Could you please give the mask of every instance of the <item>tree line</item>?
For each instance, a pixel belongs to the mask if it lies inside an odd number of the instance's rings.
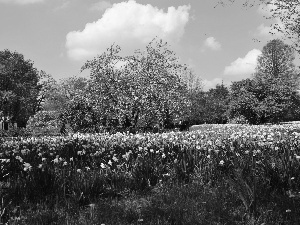
[[[298,90],[299,86],[299,73],[293,63],[294,57],[294,51],[292,47],[277,39],[269,41],[264,47],[258,59],[256,71],[250,78],[234,82],[228,87],[221,83],[208,91],[204,91],[201,81],[186,65],[180,63],[174,52],[161,40],[155,39],[146,46],[145,51],[137,50],[134,55],[124,57],[120,55],[121,50],[119,46],[112,45],[106,52],[88,61],[82,66],[81,71],[87,70],[91,73],[89,78],[73,77],[62,80],[58,82],[49,75],[42,71],[37,71],[30,60],[25,60],[22,54],[5,50],[0,52],[0,110],[3,118],[16,123],[20,126],[25,126],[28,120],[39,112],[51,112],[59,122],[63,133],[67,124],[73,131],[90,132],[101,132],[105,128],[106,130],[119,129],[130,131],[138,130],[171,129],[178,127],[185,129],[192,124],[215,123],[247,123],[252,124],[275,123],[299,119],[300,102]],[[50,120],[51,116],[43,117]]]

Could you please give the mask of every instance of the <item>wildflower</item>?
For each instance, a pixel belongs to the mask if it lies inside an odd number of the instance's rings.
[[[292,210],[288,209],[287,208],[286,213],[290,213],[291,211]]]
[[[33,168],[32,167],[29,163],[25,163],[23,164],[24,166],[24,171],[30,170],[29,171]]]
[[[249,150],[247,150],[246,149],[245,154],[249,154]]]
[[[26,155],[27,151],[27,149],[22,149],[21,152],[23,155]]]
[[[166,156],[163,152],[162,157],[163,158],[167,157]]]
[[[77,169],[77,172],[80,173],[81,173],[81,169]]]
[[[207,155],[207,158],[210,159],[212,157],[209,155]]]
[[[66,160],[63,164],[63,166],[66,166],[67,164]]]
[[[42,162],[46,161],[46,158],[42,158]]]
[[[153,153],[155,151],[152,149],[150,149],[150,152]]]
[[[57,164],[59,161],[58,157],[57,159],[56,157],[53,161],[52,159],[53,163]]]
[[[73,157],[72,158],[71,156],[70,161],[73,161]]]
[[[221,166],[224,165],[224,161],[222,159],[219,163]]]
[[[22,163],[23,161],[23,159],[19,156],[14,157]]]
[[[101,162],[100,167],[104,169],[105,167],[106,166],[102,163]]]
[[[112,165],[112,161],[110,159],[108,163],[111,167]]]
[[[92,203],[88,205],[92,210],[95,209],[95,204],[92,204]]]
[[[38,164],[40,165],[37,167],[41,169],[43,165],[42,164]]]
[[[87,171],[88,170],[89,172],[90,168],[91,167],[85,167]]]
[[[113,158],[113,161],[117,162],[118,161],[117,157],[113,156],[112,160]]]

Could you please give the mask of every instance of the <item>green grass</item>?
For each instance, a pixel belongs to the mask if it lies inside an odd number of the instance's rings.
[[[61,199],[57,196],[46,197],[38,201],[34,201],[25,200],[17,204],[10,204],[8,199],[4,199],[9,193],[9,189],[6,189],[6,194],[2,193],[2,197],[6,205],[6,209],[8,218],[8,224],[28,224],[32,225],[55,224],[98,224],[113,225],[118,224],[122,225],[137,224],[180,224],[184,225],[201,224],[218,224],[243,225],[247,220],[246,216],[246,211],[236,192],[225,182],[220,182],[216,185],[204,184],[198,182],[195,180],[187,184],[175,184],[172,182],[167,182],[153,187],[149,187],[143,191],[133,192],[124,192],[120,197],[108,196],[99,196],[85,202],[77,196],[73,196],[66,199]],[[295,224],[300,224],[300,217],[299,219],[300,207],[299,200],[295,198],[289,198],[284,195],[274,194],[262,201],[258,206],[258,216],[255,224],[285,224],[290,225]]]

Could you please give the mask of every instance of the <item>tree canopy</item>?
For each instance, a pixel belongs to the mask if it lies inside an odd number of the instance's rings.
[[[11,122],[17,122],[19,126],[25,126],[27,121],[31,115],[33,115],[39,110],[40,102],[40,92],[43,86],[40,82],[40,80],[43,75],[34,68],[33,63],[29,60],[25,60],[23,55],[16,52],[12,52],[8,50],[3,50],[5,51],[0,51],[0,110],[3,117],[9,117]]]
[[[281,40],[276,39],[267,43],[264,47],[261,56],[259,56],[256,71],[252,79],[248,79],[233,83],[231,87],[231,97],[229,110],[231,117],[242,115],[251,123],[278,122],[284,119],[285,115],[293,108],[295,107],[295,99],[297,99],[297,91],[299,84],[299,74],[293,63],[294,57],[294,50],[288,45],[284,44]]]
[[[84,124],[100,124],[103,126],[121,126],[127,128],[132,128],[152,126],[158,125],[162,128],[170,127],[176,119],[187,116],[190,102],[188,98],[188,83],[184,80],[183,75],[188,70],[186,66],[179,63],[178,59],[174,53],[170,50],[168,45],[160,40],[155,39],[146,46],[146,51],[137,50],[134,55],[122,57],[120,55],[121,47],[113,45],[105,52],[91,60],[87,61],[82,67],[81,71],[89,70],[90,76],[85,87],[72,98],[71,105],[66,112],[66,120],[76,121],[77,124],[83,121],[82,116],[82,111],[86,115],[90,115],[89,121]]]

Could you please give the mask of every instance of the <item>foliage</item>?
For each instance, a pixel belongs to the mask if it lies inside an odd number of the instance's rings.
[[[42,86],[39,82],[41,77],[37,70],[33,67],[33,63],[29,60],[24,59],[23,55],[16,52],[12,52],[8,50],[0,51],[0,108],[4,116],[8,116],[12,122],[17,122],[19,126],[25,126],[27,121],[31,115],[34,115],[39,109],[40,104],[40,100],[39,96]]]
[[[255,95],[253,91],[255,87],[253,80],[249,79],[244,79],[246,80],[236,81],[238,82],[233,82],[231,86],[231,90],[229,100],[228,114],[229,118],[237,118],[241,116],[242,116],[248,121],[252,124],[255,124],[260,123],[259,116],[257,112],[256,108],[258,104],[258,100]]]
[[[228,123],[229,124],[249,124],[248,120],[242,115],[235,117],[229,120]]]
[[[32,135],[31,131],[26,128],[11,128],[8,130],[0,130],[0,137],[3,138],[20,137],[28,137],[32,136]]]
[[[299,83],[299,76],[293,63],[294,57],[294,52],[290,46],[277,39],[269,42],[263,49],[262,54],[258,59],[258,64],[253,78],[235,82],[231,86],[230,102],[228,112],[230,118],[243,115],[250,123],[255,124],[268,122],[275,123],[289,119],[292,117],[286,115],[295,115],[294,111],[297,107],[298,95],[297,90]]]
[[[187,88],[180,76],[186,68],[178,63],[178,59],[174,55],[174,53],[167,48],[167,44],[155,39],[147,45],[145,52],[138,50],[133,56],[121,57],[119,54],[122,49],[118,46],[111,46],[106,52],[92,60],[86,62],[81,71],[90,69],[90,79],[88,92],[86,92],[88,103],[99,115],[105,126],[112,124],[112,121],[117,121],[116,125],[127,127],[141,127],[154,126],[157,122],[163,127],[168,126],[174,119],[183,115],[185,111],[186,107],[189,103],[186,98]]]
[[[226,123],[227,119],[227,114],[226,114],[228,102],[229,91],[227,87],[222,84],[217,84],[215,88],[212,88],[208,91],[198,90],[200,91],[194,91],[191,95],[191,117],[190,115],[191,124],[201,124],[205,123],[214,124]]]
[[[59,119],[59,113],[55,111],[38,111],[34,116],[30,117],[27,123],[26,129],[31,132],[32,135],[36,136],[43,135],[41,136],[47,135],[51,136],[55,135],[59,135],[60,122]]]

